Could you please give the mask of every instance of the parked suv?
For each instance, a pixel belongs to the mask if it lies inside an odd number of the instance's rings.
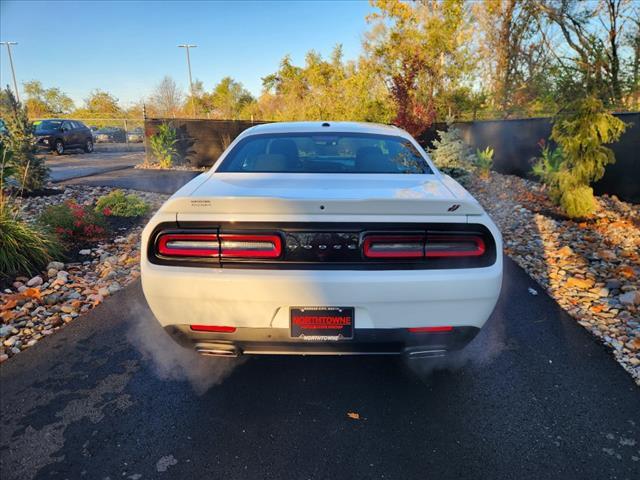
[[[93,138],[91,130],[81,122],[76,120],[62,119],[49,119],[35,122],[34,123],[34,131],[37,141],[37,146],[40,148],[53,151],[56,155],[62,155],[67,149],[76,148],[80,148],[89,153],[93,151]]]

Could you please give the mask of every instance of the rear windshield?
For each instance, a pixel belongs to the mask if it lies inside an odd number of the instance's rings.
[[[301,134],[270,134],[250,136],[238,143],[225,158],[217,171],[222,172],[306,173],[368,173],[391,174],[427,174],[432,172],[427,163],[411,142],[401,137],[383,135],[344,133],[323,134],[319,133],[303,133]]]
[[[34,122],[36,132],[45,131],[56,130],[60,129],[63,122],[60,120],[44,120],[42,121],[38,121]]]

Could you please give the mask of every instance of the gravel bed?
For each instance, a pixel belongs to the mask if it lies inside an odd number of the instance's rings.
[[[480,202],[499,227],[503,235],[505,252],[532,276],[577,322],[610,347],[616,359],[634,378],[640,386],[640,206],[626,203],[612,196],[597,197],[598,211],[593,218],[577,221],[569,220],[549,202],[543,185],[514,176],[492,172],[489,180],[472,179],[467,185],[468,189]]]
[[[53,261],[38,275],[31,278],[19,277],[0,296],[0,363],[37,343],[41,339],[53,333],[98,305],[107,297],[115,293],[139,277],[139,244],[142,225],[113,232],[109,240],[97,243],[94,247],[80,250],[76,256],[85,260],[68,263]],[[67,186],[61,194],[16,199],[24,218],[33,222],[46,207],[72,199],[83,205],[91,205],[101,196],[115,189],[107,187]],[[150,204],[154,212],[170,196],[161,194],[124,189],[125,193],[135,193]]]

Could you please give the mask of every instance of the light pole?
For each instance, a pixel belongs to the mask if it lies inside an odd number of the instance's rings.
[[[190,54],[189,49],[198,47],[195,45],[185,44],[181,44],[177,46],[180,48],[185,48],[188,68],[189,78],[190,91],[191,95],[192,113],[194,117],[196,116],[195,111],[195,107],[193,87],[191,69],[190,58]]]
[[[12,56],[11,51],[11,46],[19,44],[16,42],[5,41],[7,42],[0,42],[0,45],[6,45],[12,74],[15,93],[17,101],[20,102],[20,99],[17,84]]]

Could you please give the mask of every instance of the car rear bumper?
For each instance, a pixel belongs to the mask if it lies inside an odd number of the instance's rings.
[[[314,355],[396,355],[403,354],[413,358],[434,357],[445,355],[447,351],[457,350],[462,348],[474,338],[480,329],[475,327],[458,327],[447,332],[421,333],[412,333],[405,329],[355,329],[353,339],[334,341],[301,340],[297,338],[291,338],[289,329],[255,328],[240,328],[232,333],[217,333],[193,331],[188,325],[169,325],[164,330],[184,347],[191,348],[204,355],[220,356],[293,354]]]
[[[394,270],[390,271],[324,270],[260,270],[164,266],[142,261],[142,280],[145,296],[159,323],[181,343],[199,350],[227,348],[237,353],[291,353],[312,354],[409,353],[412,348],[426,346],[435,351],[459,348],[472,339],[491,314],[500,292],[502,277],[502,259],[498,258],[494,265],[484,268],[448,270]],[[290,307],[354,307],[354,340],[324,341],[304,341],[290,337]],[[191,332],[190,325],[230,326],[237,330],[233,333]],[[408,328],[450,326],[454,329],[449,332],[410,334]]]

